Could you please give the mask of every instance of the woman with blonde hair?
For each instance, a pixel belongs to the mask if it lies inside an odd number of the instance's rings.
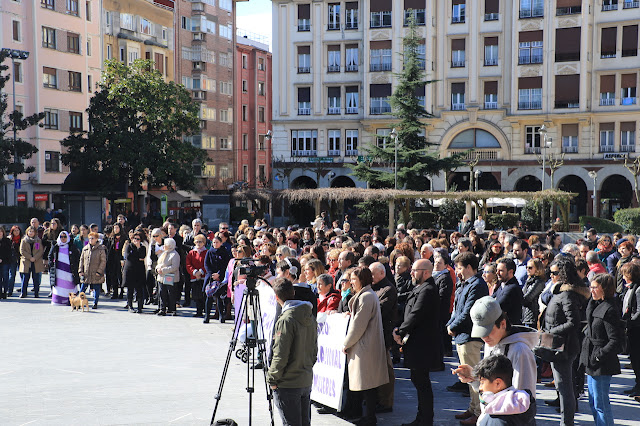
[[[180,256],[176,250],[176,241],[172,238],[166,238],[164,241],[164,250],[158,259],[156,267],[157,279],[160,291],[160,301],[158,315],[163,316],[169,315],[177,316],[175,310],[176,306],[175,299],[175,285],[180,279]]]
[[[489,291],[489,295],[493,295],[493,293],[499,285],[497,278],[497,267],[496,263],[487,263],[484,267],[482,274],[483,278],[487,284]]]
[[[44,256],[44,247],[42,241],[37,235],[37,231],[35,227],[31,226],[26,229],[25,236],[20,243],[20,259],[19,272],[22,278],[22,289],[20,298],[26,298],[29,279],[32,276],[34,292],[34,297],[38,298],[42,272],[44,271],[43,254]]]
[[[305,279],[308,285],[312,288],[313,292],[317,294],[317,278],[326,272],[324,265],[319,259],[311,258],[303,267],[303,271],[305,275]]]

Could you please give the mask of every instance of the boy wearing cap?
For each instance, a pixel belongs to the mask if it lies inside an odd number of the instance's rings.
[[[535,358],[532,349],[537,342],[537,331],[525,326],[511,325],[506,314],[502,310],[498,302],[489,295],[476,301],[471,309],[470,313],[473,324],[471,336],[481,338],[485,343],[485,358],[495,355],[503,355],[510,359],[513,366],[513,385],[516,389],[527,390],[535,395],[537,372]],[[468,365],[460,365],[453,373],[458,375],[462,382],[471,383],[475,388],[478,384],[477,378],[472,375],[472,367]]]

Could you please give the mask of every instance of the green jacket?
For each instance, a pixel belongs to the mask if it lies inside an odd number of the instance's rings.
[[[282,313],[276,323],[274,331],[273,357],[267,375],[268,385],[275,385],[282,388],[298,388],[311,387],[313,380],[313,369],[317,356],[317,325],[316,320],[312,313],[312,306],[309,302],[294,300],[288,300],[283,306]]]

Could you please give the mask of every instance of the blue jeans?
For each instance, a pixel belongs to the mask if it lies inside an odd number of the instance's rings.
[[[274,390],[274,396],[275,404],[279,412],[284,426],[310,426],[311,409],[310,400],[311,387],[303,388],[278,388]]]
[[[569,355],[569,359],[560,361],[552,362],[551,364],[555,385],[559,395],[561,414],[561,426],[573,426],[577,400],[576,399],[573,382],[573,371],[572,364],[577,354]]]
[[[587,381],[589,396],[589,402],[596,426],[607,426],[614,425],[614,421],[610,403],[609,392],[612,376],[605,375],[601,376],[593,376],[587,375]]]
[[[0,293],[7,294],[9,293],[9,270],[10,264],[0,263]]]
[[[102,284],[90,284],[90,286],[94,300],[93,306],[97,307],[100,294],[102,288]]]
[[[34,268],[30,267],[28,273],[21,273],[22,281],[22,296],[26,297],[28,290],[27,291],[28,283],[31,276],[33,282],[34,290],[34,295],[38,296],[42,273],[38,273],[34,272]]]
[[[9,265],[8,289],[8,296],[12,296],[14,288],[15,284],[17,267],[17,263],[13,262],[12,261]]]

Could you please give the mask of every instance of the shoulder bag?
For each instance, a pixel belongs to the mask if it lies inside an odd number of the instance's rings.
[[[567,359],[567,355],[565,351],[565,337],[560,335],[553,334],[541,331],[538,334],[539,339],[537,344],[533,349],[534,354],[545,361],[552,362],[559,361]]]

